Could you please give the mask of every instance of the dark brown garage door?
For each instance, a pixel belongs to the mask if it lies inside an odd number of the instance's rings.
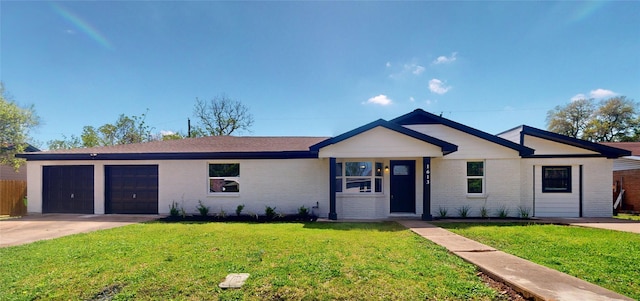
[[[105,206],[106,213],[145,214],[158,214],[158,165],[112,165],[110,166],[105,166],[105,180],[106,202]]]
[[[75,213],[94,214],[94,166],[43,166],[43,213]]]

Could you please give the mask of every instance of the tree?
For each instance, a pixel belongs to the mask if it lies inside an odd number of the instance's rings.
[[[112,124],[108,123],[96,128],[92,126],[87,126],[83,127],[83,131],[80,137],[72,135],[68,138],[64,135],[62,140],[52,140],[48,142],[49,149],[65,149],[82,147],[108,146],[112,145],[138,143],[156,140],[151,132],[152,129],[145,123],[146,113],[139,116],[128,116],[124,114],[120,115],[116,122]]]
[[[20,107],[5,93],[4,84],[0,81],[0,164],[12,165],[16,170],[25,162],[24,159],[16,158],[15,154],[23,152],[28,145],[29,131],[38,126],[40,121],[34,109],[33,105],[26,107]]]
[[[624,96],[618,96],[600,102],[600,107],[595,113],[589,125],[588,129],[585,133],[585,138],[592,141],[602,142],[621,141],[627,140],[634,135],[639,125],[636,119],[637,104],[632,100],[628,99]]]
[[[552,110],[548,111],[547,116],[547,126],[548,130],[557,133],[576,138],[582,137],[585,130],[588,126],[594,111],[593,99],[580,99],[572,102],[564,106],[557,106]]]
[[[618,96],[600,101],[597,108],[595,108],[594,99],[573,101],[565,106],[557,106],[552,110],[547,113],[547,127],[549,131],[565,135],[576,138],[588,140],[596,142],[623,141],[638,141],[640,130],[640,116],[638,116],[638,104],[634,101],[623,96]]]
[[[196,103],[194,107],[194,116],[199,119],[200,124],[191,131],[192,137],[206,135],[216,136],[229,135],[242,130],[249,131],[253,123],[253,116],[249,113],[249,109],[239,101],[231,99],[224,94],[207,101],[196,98]]]

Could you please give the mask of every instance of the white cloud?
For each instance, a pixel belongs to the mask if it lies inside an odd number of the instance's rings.
[[[386,62],[386,67],[391,67],[392,66],[390,62]]]
[[[163,136],[176,134],[176,132],[168,130],[162,130],[161,129],[160,134]]]
[[[425,67],[418,65],[416,66],[415,67],[412,72],[415,75],[419,75],[425,71]]]
[[[598,88],[600,89],[591,90],[588,96],[582,93],[579,93],[569,99],[573,102],[574,101],[575,101],[583,99],[601,99],[611,97],[618,95],[619,94],[615,92],[610,90],[602,89]]]
[[[412,96],[410,96],[409,99],[411,102],[415,102],[415,98]]]
[[[453,52],[450,57],[444,56],[439,56],[435,61],[434,59],[433,64],[445,64],[450,63],[456,61],[457,57],[456,58],[457,52]]]
[[[597,99],[602,98],[612,97],[618,94],[610,90],[602,89],[597,89],[595,90],[590,91],[590,96]]]
[[[450,86],[445,86],[445,85],[441,80],[437,79],[434,78],[429,81],[429,90],[434,93],[442,95],[443,94],[447,93],[451,88]]]
[[[577,94],[571,98],[571,100],[572,102],[584,99],[587,99],[586,95],[585,95],[581,93]]]
[[[386,95],[380,94],[380,95],[370,98],[365,102],[363,103],[368,104],[375,104],[385,106],[389,105],[393,103],[393,100],[387,97]]]

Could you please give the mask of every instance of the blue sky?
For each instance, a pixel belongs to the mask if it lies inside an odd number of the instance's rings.
[[[223,93],[246,104],[256,119],[252,131],[240,134],[260,136],[334,136],[380,118],[388,120],[419,108],[494,134],[522,124],[545,129],[546,112],[577,97],[601,99],[620,94],[640,101],[640,2],[325,2],[100,1],[94,2],[62,1],[58,2],[2,1],[0,5],[0,79],[17,102],[24,105],[34,104],[44,124],[31,134],[43,148],[49,140],[80,133],[84,124],[97,126],[115,121],[121,113],[138,116],[148,109],[147,122],[157,131],[187,131],[187,118],[191,117],[196,97],[207,100]]]

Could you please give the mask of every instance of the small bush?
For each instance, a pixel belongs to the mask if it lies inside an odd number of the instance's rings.
[[[457,209],[459,215],[464,218],[468,217],[469,211],[470,213],[471,207],[469,205],[465,205]]]
[[[180,214],[183,219],[186,218],[187,214],[185,209],[183,208],[185,207],[180,206],[180,210],[179,208]]]
[[[227,214],[222,208],[221,208],[219,212],[215,215],[219,218],[223,218],[222,219],[226,218]]]
[[[200,199],[198,202],[198,206],[196,208],[199,212],[201,216],[207,216],[209,211],[209,207],[205,206],[204,205]]]
[[[497,216],[501,218],[505,218],[508,217],[509,213],[509,210],[504,204],[497,209]]]
[[[266,218],[270,220],[275,218],[277,214],[275,210],[276,210],[276,207],[265,206],[265,214]]]
[[[482,218],[487,218],[489,216],[488,209],[484,206],[480,208],[480,214]]]
[[[180,210],[178,206],[178,203],[174,201],[172,201],[172,203],[170,205],[170,216],[173,217],[178,217],[180,214]]]
[[[519,206],[518,209],[519,213],[519,217],[524,219],[529,218],[530,214],[530,208],[528,207]]]
[[[245,206],[244,204],[241,204],[237,206],[235,211],[236,215],[236,216],[240,216]]]
[[[444,207],[439,207],[439,216],[442,218],[446,217],[448,212],[448,209]]]
[[[309,209],[304,206],[302,206],[298,208],[298,215],[302,217],[306,217],[309,216]]]

